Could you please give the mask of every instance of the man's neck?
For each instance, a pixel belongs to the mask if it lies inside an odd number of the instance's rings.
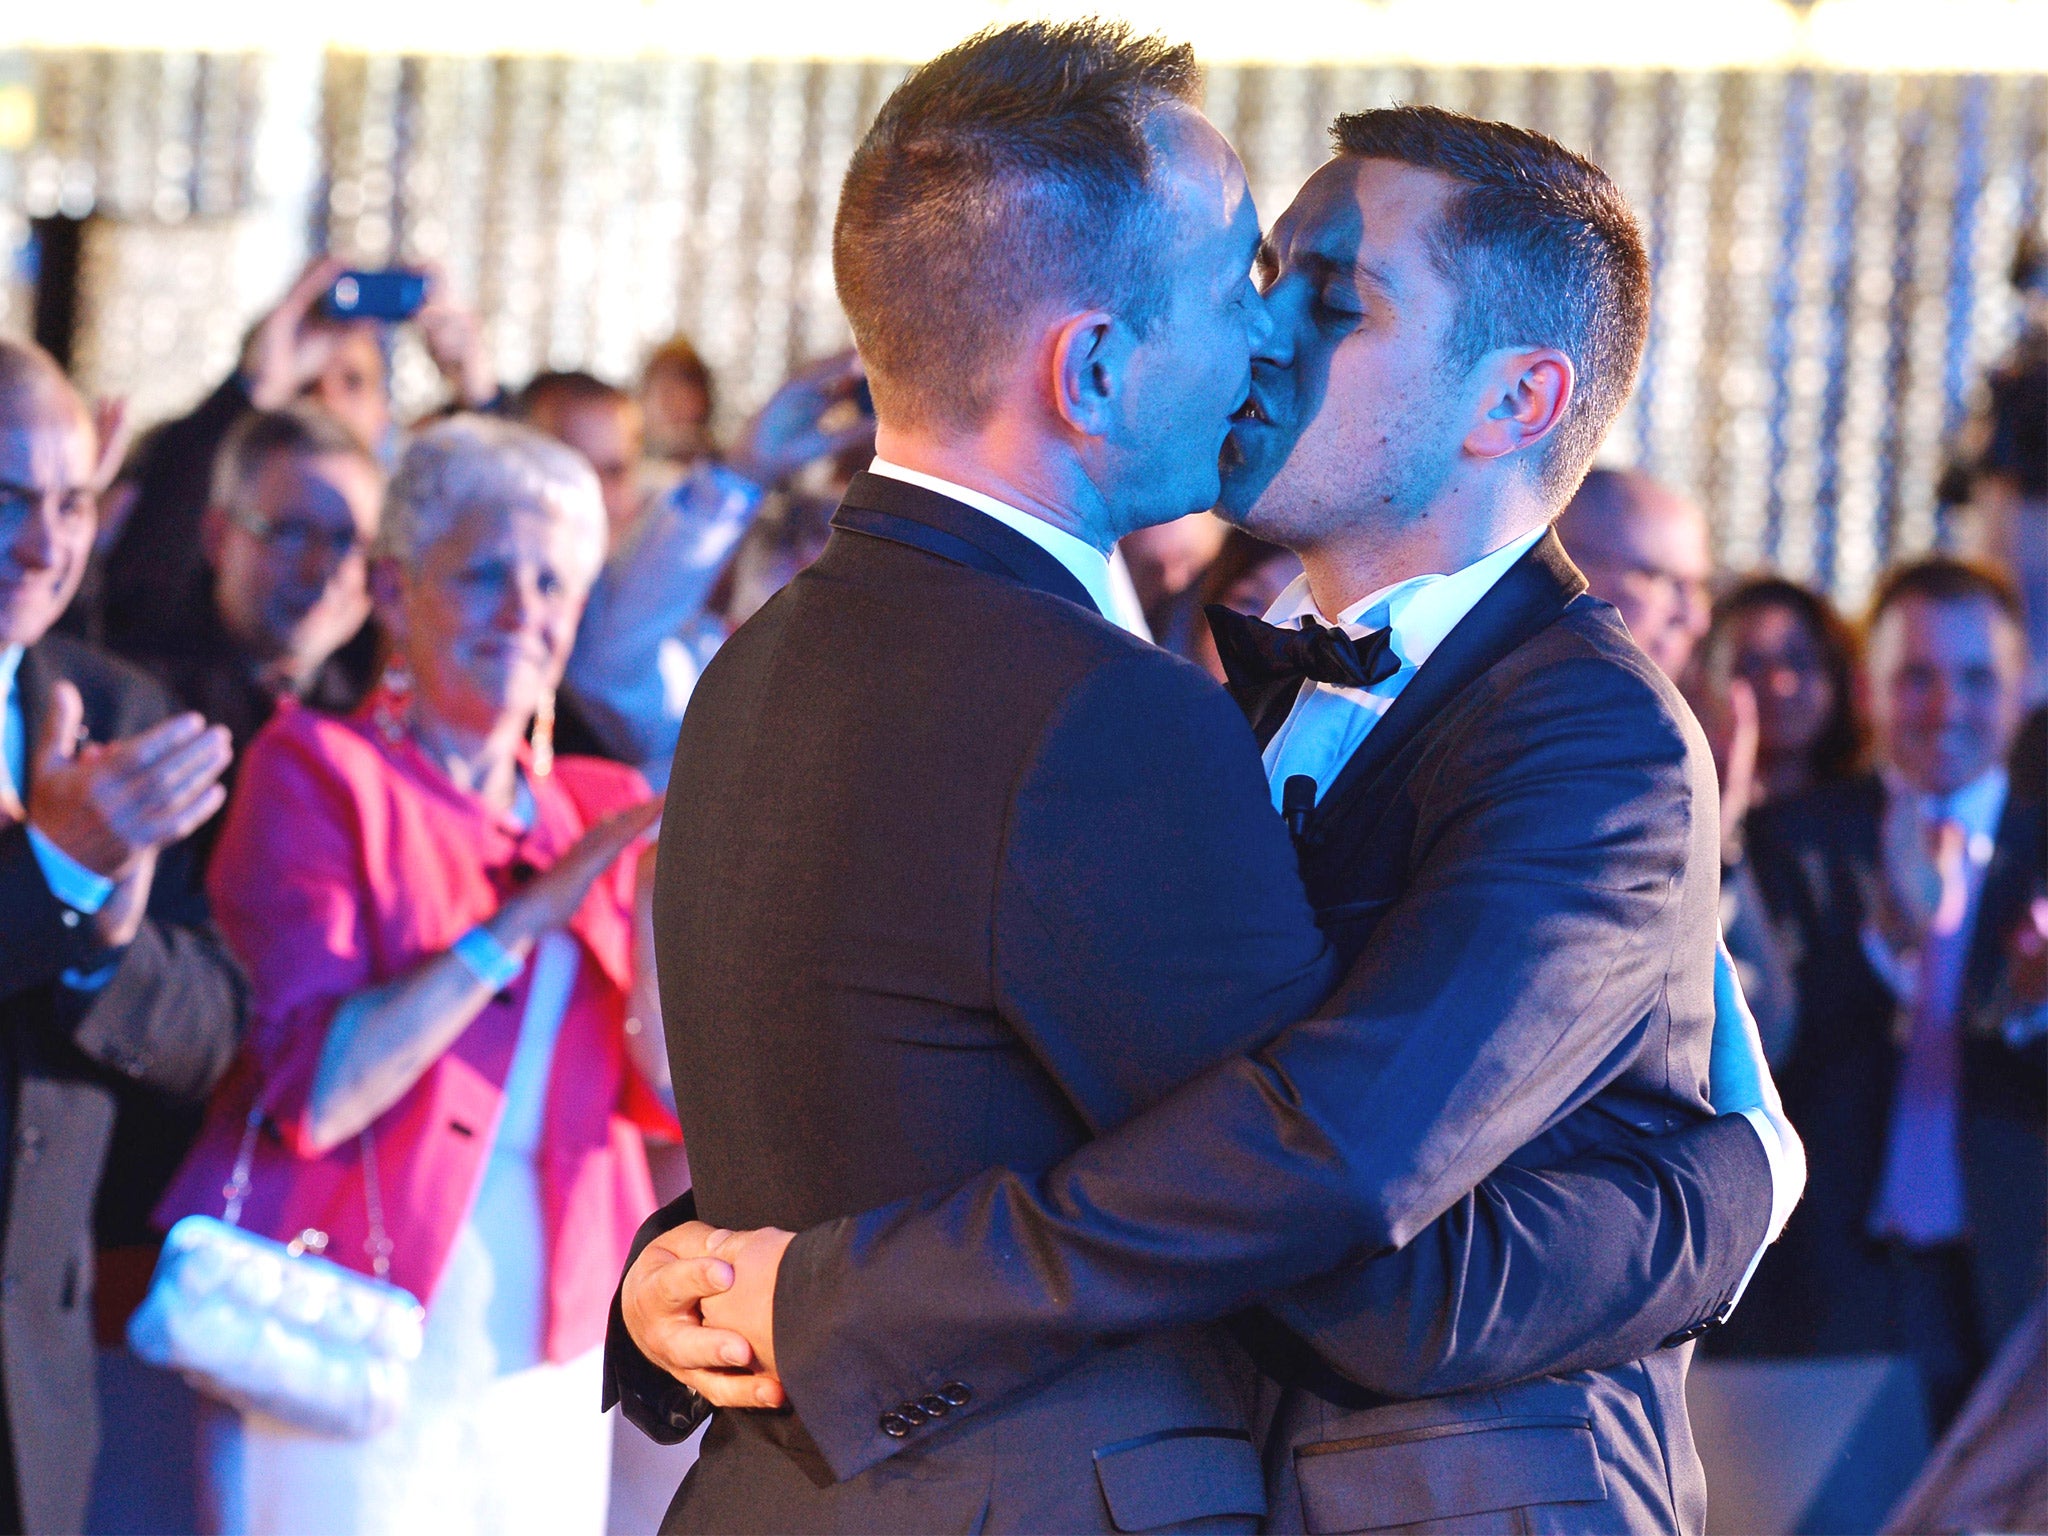
[[[967,437],[945,437],[929,433],[884,427],[877,434],[877,455],[886,461],[978,492],[1076,537],[1107,554],[1117,536],[1110,531],[1108,509],[1097,490],[1077,466],[1050,452],[1041,443],[1022,441],[998,427]]]
[[[1351,529],[1297,548],[1316,607],[1327,618],[1332,618],[1376,592],[1423,575],[1450,575],[1549,523],[1551,511],[1531,499],[1518,497],[1475,513],[1467,504],[1438,503],[1399,527]]]

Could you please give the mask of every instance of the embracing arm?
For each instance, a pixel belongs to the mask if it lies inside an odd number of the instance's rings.
[[[818,1226],[791,1243],[774,1284],[774,1357],[794,1403],[835,1470],[846,1476],[906,1443],[874,1427],[892,1405],[949,1380],[968,1383],[978,1407],[1050,1374],[1111,1336],[1212,1320],[1312,1276],[1405,1247],[1531,1140],[1586,1104],[1628,1061],[1658,1004],[1677,934],[1674,896],[1694,849],[1685,736],[1647,687],[1606,663],[1563,663],[1554,682],[1580,705],[1566,713],[1523,694],[1494,701],[1489,729],[1455,745],[1477,790],[1418,831],[1415,874],[1326,1007],[1259,1052],[1232,1060],[1037,1179],[993,1169],[953,1192]],[[1659,1219],[1684,1205],[1658,1200]]]

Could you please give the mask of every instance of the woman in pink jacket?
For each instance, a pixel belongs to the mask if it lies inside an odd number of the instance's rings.
[[[252,1414],[214,1416],[205,1459],[212,1516],[232,1531],[553,1533],[603,1530],[610,1437],[599,1403],[599,1353],[612,1289],[636,1225],[654,1205],[641,1136],[674,1132],[648,944],[652,849],[627,858],[658,812],[633,770],[551,753],[552,702],[606,538],[598,483],[580,457],[525,427],[460,416],[429,428],[408,447],[389,491],[371,581],[395,654],[383,686],[351,720],[287,707],[250,747],[208,877],[214,913],[252,979],[256,1019],[244,1060],[213,1103],[206,1132],[158,1214],[217,1214],[250,1105],[265,1114],[242,1224],[281,1241],[304,1235],[331,1260],[368,1272],[387,1247],[390,1278],[426,1303],[426,1340],[405,1419],[370,1440],[328,1440]]]

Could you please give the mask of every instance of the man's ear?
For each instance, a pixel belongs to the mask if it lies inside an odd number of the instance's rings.
[[[1107,311],[1096,309],[1071,315],[1052,333],[1050,361],[1055,409],[1066,424],[1076,432],[1094,437],[1107,436],[1114,426],[1126,382],[1124,376],[1134,341],[1128,327]]]
[[[1489,371],[1487,390],[1481,401],[1484,413],[1462,443],[1465,450],[1479,458],[1502,458],[1539,444],[1553,432],[1567,410],[1575,392],[1575,371],[1569,357],[1555,348],[1543,348],[1501,355]]]

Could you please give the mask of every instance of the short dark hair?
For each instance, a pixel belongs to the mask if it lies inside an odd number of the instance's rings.
[[[383,473],[378,460],[345,426],[318,406],[302,401],[274,410],[252,412],[237,422],[224,439],[214,459],[210,489],[212,504],[225,508],[237,502],[268,460],[279,455],[302,457],[341,455],[354,458]]]
[[[1978,601],[1989,603],[2017,628],[2024,630],[2023,604],[2015,585],[2001,570],[1982,563],[1947,555],[1930,555],[1892,568],[1881,577],[1872,598],[1866,628],[1872,630],[1889,610],[1910,597],[1933,603],[1964,603]]]
[[[1164,308],[1152,198],[1154,159],[1145,131],[1151,115],[1167,101],[1192,101],[1200,81],[1192,50],[1102,20],[1032,22],[983,31],[911,73],[891,95],[853,156],[842,186],[833,245],[836,286],[883,414],[895,419],[974,427],[988,415],[997,367],[1017,343],[1020,322],[1046,300],[1102,304],[1143,332]]]
[[[1459,183],[1429,240],[1432,263],[1460,293],[1459,313],[1447,343],[1447,361],[1462,370],[1496,347],[1551,346],[1572,360],[1577,391],[1538,459],[1540,483],[1556,507],[1568,500],[1632,389],[1649,327],[1650,275],[1639,227],[1620,190],[1599,166],[1539,133],[1430,106],[1399,106],[1343,115],[1331,127],[1339,155],[1392,160],[1438,172]]]
[[[1755,575],[1741,581],[1714,605],[1711,627],[1701,644],[1702,659],[1711,664],[1719,653],[1731,644],[1735,624],[1744,617],[1776,609],[1791,613],[1813,639],[1830,682],[1834,702],[1831,715],[1817,735],[1809,754],[1814,783],[1844,780],[1860,771],[1866,746],[1866,732],[1858,706],[1857,687],[1862,653],[1857,635],[1826,596],[1789,579],[1774,575]]]
[[[515,415],[522,421],[530,422],[544,410],[589,405],[620,407],[634,405],[633,397],[624,390],[582,370],[550,370],[535,375],[521,391],[516,402]]]

